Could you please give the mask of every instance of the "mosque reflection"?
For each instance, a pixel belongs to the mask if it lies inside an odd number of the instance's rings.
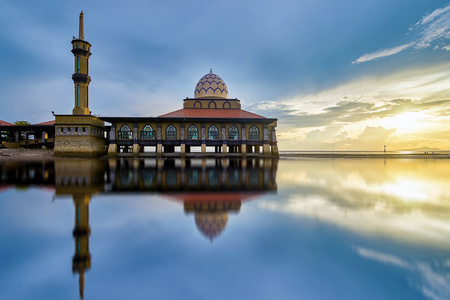
[[[276,178],[278,159],[251,159],[247,160],[226,158],[216,159],[169,159],[131,159],[107,160],[59,159],[52,161],[36,162],[0,162],[0,191],[13,186],[17,189],[32,186],[55,190],[55,199],[62,199],[72,196],[74,208],[74,254],[72,260],[72,272],[79,275],[79,288],[80,298],[84,298],[84,284],[85,272],[91,268],[91,254],[89,248],[89,239],[91,231],[89,224],[89,208],[91,197],[99,194],[136,193],[146,193],[162,195],[169,200],[174,200],[183,204],[185,213],[194,214],[195,223],[200,232],[211,241],[222,233],[228,223],[228,213],[238,213],[243,202],[277,189]]]
[[[230,159],[200,159],[182,160],[155,159],[151,160],[114,160],[109,162],[107,181],[112,193],[123,192],[159,192],[170,199],[182,202],[186,213],[195,215],[195,222],[200,232],[211,241],[223,231],[228,221],[228,214],[239,212],[242,202],[250,199],[264,192],[276,190],[276,180],[277,160],[271,159],[254,159],[250,160]]]
[[[76,160],[55,160],[54,165],[54,171],[55,193],[56,197],[72,195],[75,212],[74,228],[73,233],[75,245],[72,267],[74,274],[79,274],[79,288],[80,298],[84,298],[84,273],[91,268],[91,255],[89,249],[90,228],[89,223],[89,205],[92,195],[98,194],[137,193],[157,193],[169,199],[183,203],[185,212],[194,214],[195,223],[200,232],[211,241],[222,233],[227,224],[229,213],[238,213],[243,202],[270,191],[276,191],[277,187],[276,181],[277,159],[253,159],[249,160],[231,159],[202,159],[187,160],[181,159],[172,160],[168,159]]]

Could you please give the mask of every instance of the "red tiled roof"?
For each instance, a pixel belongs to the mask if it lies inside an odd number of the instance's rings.
[[[14,124],[1,120],[0,121],[0,126],[14,126]]]
[[[267,118],[244,110],[234,109],[181,109],[176,111],[165,114],[158,116],[161,117],[188,118],[225,118],[258,119],[265,119]]]
[[[35,124],[32,125],[55,125],[55,120],[53,120],[49,121]]]
[[[208,203],[221,202],[242,202],[249,201],[256,197],[260,196],[264,193],[258,192],[236,192],[228,192],[216,193],[212,192],[208,193],[196,192],[182,193],[178,194],[176,193],[170,194],[166,194],[167,197],[176,201],[185,203],[204,202]]]

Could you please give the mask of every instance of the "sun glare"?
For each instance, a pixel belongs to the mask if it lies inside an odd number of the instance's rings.
[[[399,114],[393,117],[387,118],[384,120],[385,124],[385,127],[391,128],[402,129],[408,129],[412,130],[423,129],[425,126],[426,121],[427,123],[428,115],[424,112],[407,112]]]

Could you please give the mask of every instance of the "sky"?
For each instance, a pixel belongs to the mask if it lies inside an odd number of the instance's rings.
[[[11,122],[22,120],[37,123],[53,119],[52,110],[57,114],[70,114],[74,104],[73,71],[73,55],[70,51],[72,37],[78,35],[78,18],[80,11],[84,11],[85,40],[92,44],[89,73],[92,79],[89,89],[90,108],[93,114],[104,116],[156,116],[182,108],[182,99],[194,96],[194,88],[198,80],[211,69],[227,83],[230,98],[240,98],[243,109],[265,116],[278,119],[277,134],[280,150],[341,150],[382,151],[385,144],[388,150],[433,149],[450,150],[450,2],[433,0],[355,0],[203,1],[170,0],[164,1],[61,1],[1,0],[0,5],[0,66],[0,120]]]

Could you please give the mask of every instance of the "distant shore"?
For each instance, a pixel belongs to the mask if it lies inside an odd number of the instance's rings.
[[[289,152],[285,153],[280,153],[280,159],[332,159],[336,158],[353,159],[377,158],[384,159],[450,159],[450,152],[435,152],[413,153],[393,153],[349,152]],[[34,160],[52,160],[56,158],[53,155],[53,150],[29,149],[8,149],[4,148],[0,150],[0,161],[11,160],[23,161]],[[62,159],[59,156],[58,159]],[[214,156],[209,156],[210,158]]]

